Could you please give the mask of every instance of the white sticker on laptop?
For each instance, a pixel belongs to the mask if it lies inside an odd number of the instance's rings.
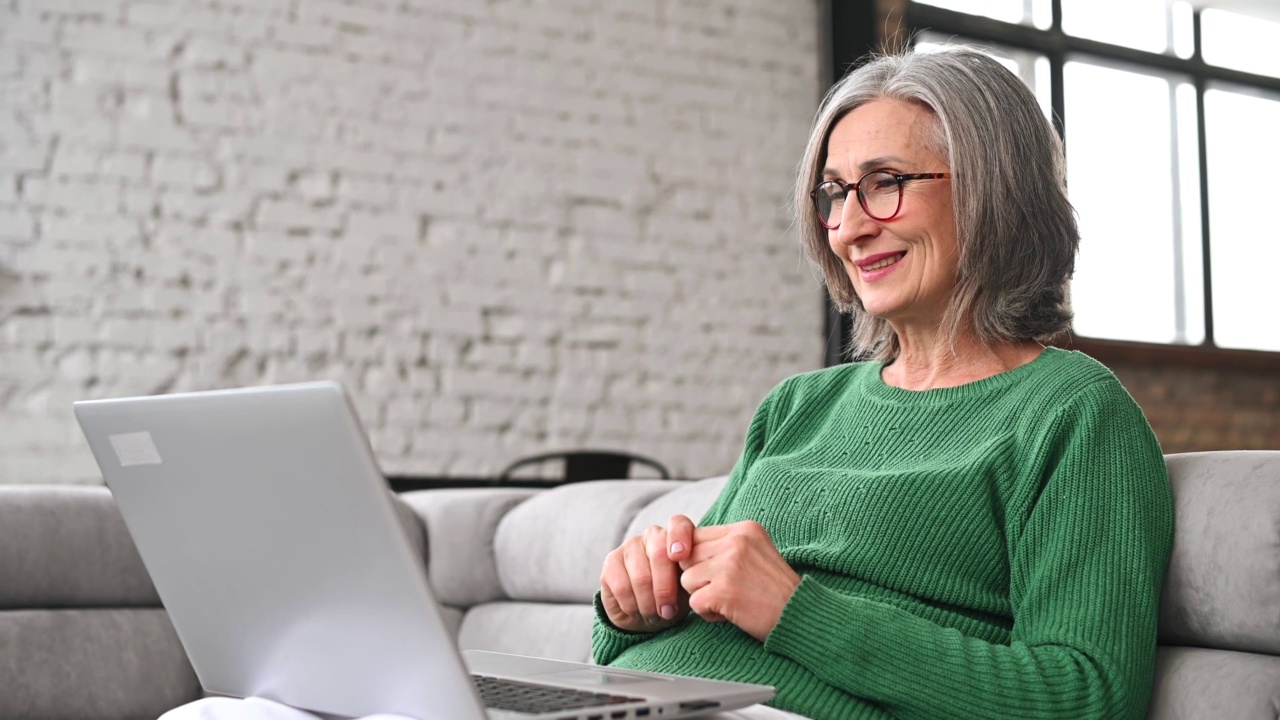
[[[122,467],[158,464],[163,463],[149,431],[138,432],[110,435],[109,440]]]

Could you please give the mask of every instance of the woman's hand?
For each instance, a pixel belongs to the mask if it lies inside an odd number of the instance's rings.
[[[762,642],[777,623],[786,604],[802,579],[780,554],[763,526],[752,520],[727,525],[699,528],[694,531],[691,557],[678,563],[682,571],[680,582],[689,595],[688,606],[704,619],[711,622],[727,620]]]
[[[672,517],[667,527],[652,526],[639,535],[628,539],[606,557],[601,574],[601,602],[609,621],[617,628],[632,632],[656,632],[676,625],[687,616],[690,608],[688,595],[681,587],[679,562],[689,559],[694,541],[694,523],[687,516],[677,515]]]

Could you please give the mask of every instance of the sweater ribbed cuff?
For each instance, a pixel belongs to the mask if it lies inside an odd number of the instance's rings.
[[[603,608],[600,592],[598,590],[593,599],[595,618],[592,633],[592,656],[596,663],[603,665],[609,664],[628,649],[652,636],[650,633],[637,633],[621,630],[612,624]]]
[[[849,675],[856,676],[856,670],[862,662],[861,643],[840,642],[832,632],[832,628],[841,628],[840,639],[861,633],[860,627],[850,627],[849,604],[851,599],[832,590],[806,575],[789,600],[777,624],[766,638],[764,645],[766,651],[784,656],[812,669],[837,666],[847,670]]]

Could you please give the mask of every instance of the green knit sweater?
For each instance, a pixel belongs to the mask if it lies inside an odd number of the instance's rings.
[[[597,601],[592,647],[601,664],[773,685],[779,691],[772,705],[815,718],[1000,718],[1143,718],[1153,678],[1158,599],[1172,541],[1172,501],[1161,450],[1141,411],[1108,369],[1083,354],[1048,349],[1026,366],[956,388],[909,392],[883,383],[880,363],[851,364],[791,377],[765,399],[750,425],[744,451],[723,492],[700,522],[706,526],[753,519],[764,526],[784,557],[803,579],[764,644],[729,623],[708,623],[695,615],[661,634],[631,634],[609,625]]]

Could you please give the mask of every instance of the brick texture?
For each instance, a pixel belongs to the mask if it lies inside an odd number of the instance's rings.
[[[1280,450],[1280,366],[1274,371],[1177,367],[1156,367],[1117,362],[1108,364],[1143,409],[1166,453],[1218,450]]]
[[[812,0],[692,0],[615,3],[598,0],[514,0],[460,3],[443,0],[0,0],[0,482],[99,482],[98,472],[70,412],[72,400],[332,378],[351,389],[380,462],[389,474],[490,474],[512,458],[553,448],[616,447],[652,455],[687,477],[728,471],[756,403],[780,378],[821,364],[821,295],[789,229],[788,191],[820,89],[818,4]]]

